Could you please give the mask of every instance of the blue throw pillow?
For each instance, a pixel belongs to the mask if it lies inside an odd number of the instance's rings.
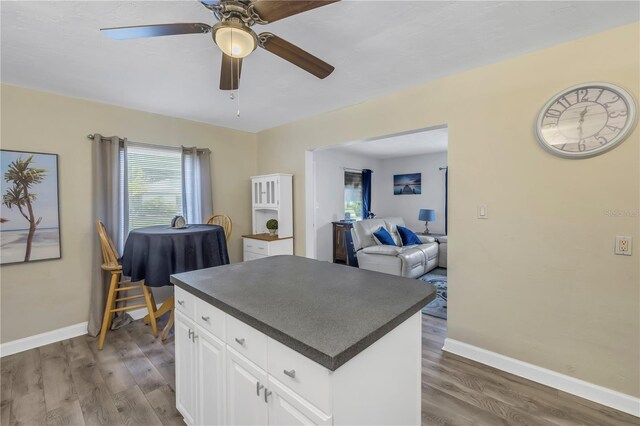
[[[411,245],[422,244],[422,243],[418,236],[412,231],[405,227],[397,226],[398,232],[402,241],[403,246],[407,246]]]
[[[397,246],[389,232],[383,227],[380,227],[377,231],[372,234],[377,238],[377,239],[380,243],[384,245]]]

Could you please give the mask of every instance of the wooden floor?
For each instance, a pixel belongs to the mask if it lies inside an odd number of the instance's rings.
[[[1,425],[16,425],[183,425],[182,419],[175,408],[174,345],[172,336],[165,345],[151,335],[149,327],[137,321],[122,329],[108,333],[104,349],[98,352],[96,338],[83,336],[1,358]],[[423,379],[422,398],[423,404],[422,425],[639,425],[639,419],[558,391],[443,352],[441,348],[446,336],[446,321],[423,315]]]

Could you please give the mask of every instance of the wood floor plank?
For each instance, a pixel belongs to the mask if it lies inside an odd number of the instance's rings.
[[[145,394],[167,383],[163,377],[134,341],[124,329],[111,331],[108,335],[110,338],[109,344],[113,344],[121,359],[132,375],[136,383]]]
[[[147,425],[160,425],[160,420],[156,415],[154,410],[151,406],[138,386],[137,385],[132,388],[114,395],[114,401],[124,424],[128,426]]]
[[[61,404],[73,401],[78,399],[77,395],[74,389],[67,352],[64,345],[68,345],[68,341],[62,341],[39,347],[41,359],[43,383],[47,412],[59,407]]]
[[[97,365],[104,379],[107,386],[113,395],[131,388],[136,385],[136,382],[115,348],[108,340],[100,351],[97,347],[97,342],[88,342],[87,346],[97,361]]]
[[[42,389],[37,389],[32,392],[19,396],[12,401],[9,425],[41,425],[46,423],[46,410],[44,392]]]
[[[432,387],[424,381],[422,387],[422,401],[429,401],[424,410],[428,410],[428,404],[436,405],[449,413],[450,422],[456,425],[461,424],[472,424],[498,426],[510,424],[506,420],[500,417],[457,398],[451,396],[439,390]]]
[[[81,426],[85,425],[84,419],[79,400],[75,400],[70,402],[65,402],[61,404],[55,409],[47,412],[46,417],[46,422],[47,426]]]
[[[11,400],[3,401],[0,405],[0,425],[8,425],[10,424],[11,412]]]
[[[11,399],[15,399],[34,392],[43,390],[40,351],[36,348],[9,356],[8,358],[15,357],[15,361],[12,364],[12,373],[13,378],[11,388]]]
[[[165,385],[150,392],[145,395],[150,404],[155,411],[164,426],[185,426],[182,415],[177,411],[176,407],[175,390],[168,385]]]
[[[452,379],[447,376],[439,374],[434,374],[430,369],[423,370],[423,381],[427,382],[431,387],[483,410],[503,419],[512,424],[538,426],[551,426],[554,424],[545,420],[546,419],[537,418],[528,413],[503,402],[490,397],[480,391],[466,388],[458,384]]]
[[[0,404],[10,404],[11,398],[12,400],[11,390],[14,377],[15,365],[17,361],[17,357],[15,356],[7,356],[3,358],[0,358]]]
[[[475,423],[463,417],[455,411],[444,408],[441,406],[433,403],[429,400],[424,400],[423,398],[422,403],[421,424],[424,426],[469,426]]]
[[[170,386],[175,390],[175,365],[174,356],[165,349],[166,344],[163,344],[159,337],[155,337],[149,331],[149,327],[138,321],[125,328],[132,339],[156,368]]]
[[[75,388],[78,395],[83,416],[86,425],[118,425],[122,424],[120,416],[101,374],[91,353],[88,348],[82,357],[77,357],[71,362],[72,376]]]

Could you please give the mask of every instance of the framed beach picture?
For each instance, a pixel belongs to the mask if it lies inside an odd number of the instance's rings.
[[[58,159],[57,154],[40,153],[6,150],[0,150],[0,156],[2,204],[0,208],[0,265],[61,258],[61,249],[59,222]]]
[[[394,175],[393,179],[394,179],[393,183],[394,187],[393,191],[394,195],[410,195],[421,194],[421,173],[414,173],[410,174],[404,174]]]

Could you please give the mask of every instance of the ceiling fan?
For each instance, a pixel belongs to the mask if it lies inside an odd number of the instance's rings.
[[[108,36],[117,40],[162,36],[201,33],[211,33],[214,41],[222,52],[222,63],[220,83],[220,90],[238,90],[243,58],[255,50],[258,46],[286,60],[321,79],[333,73],[334,67],[327,63],[270,32],[264,32],[257,35],[251,28],[254,24],[267,24],[294,15],[339,1],[340,0],[203,0],[199,2],[210,10],[219,22],[212,26],[202,23],[181,23],[105,28],[100,30]]]

